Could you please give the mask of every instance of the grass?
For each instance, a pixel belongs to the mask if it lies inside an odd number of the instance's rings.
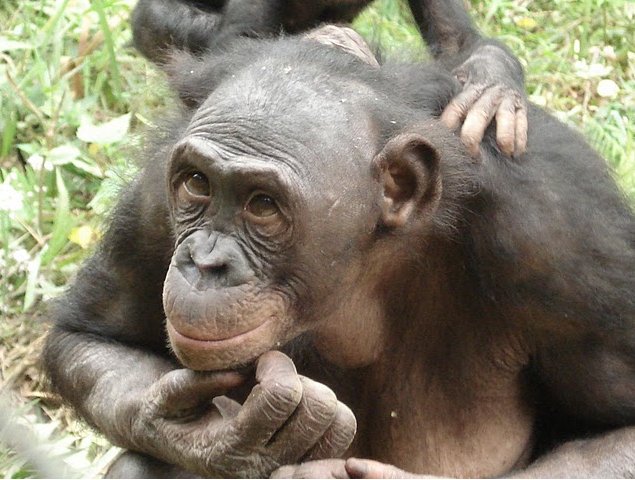
[[[0,6],[0,131],[0,349],[2,385],[17,393],[18,418],[32,427],[54,455],[84,474],[88,464],[113,454],[107,443],[76,421],[44,387],[35,363],[45,327],[37,317],[44,301],[59,294],[100,237],[106,213],[112,205],[119,188],[135,171],[131,158],[138,132],[162,103],[166,92],[161,76],[130,48],[128,17],[134,0],[4,0]],[[635,46],[635,4],[626,0],[472,0],[471,11],[483,31],[508,43],[526,67],[529,97],[584,132],[593,145],[606,157],[625,192],[635,200]],[[401,2],[381,0],[355,22],[355,27],[369,38],[382,44],[389,55],[415,59],[426,54]],[[5,449],[0,449],[0,475],[19,479],[33,475],[23,461]]]

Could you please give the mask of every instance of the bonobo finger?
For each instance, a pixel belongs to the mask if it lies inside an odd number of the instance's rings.
[[[515,132],[515,148],[514,155],[516,156],[521,155],[526,152],[527,144],[527,136],[528,126],[527,111],[526,106],[522,105],[516,109]]]
[[[147,397],[152,414],[160,417],[181,416],[183,411],[200,406],[202,404],[207,404],[216,396],[222,395],[232,388],[241,384],[244,380],[242,376],[235,372],[198,372],[187,369],[177,369],[169,372],[159,379],[152,387]]]
[[[486,129],[491,122],[495,115],[502,98],[502,92],[500,88],[494,87],[486,91],[471,107],[461,130],[461,139],[472,157],[478,157],[480,150],[480,145]]]
[[[425,476],[416,475],[402,470],[394,466],[371,460],[352,458],[346,459],[345,467],[350,478],[379,479],[419,478],[424,478]]]
[[[514,154],[515,148],[516,116],[516,106],[513,98],[506,97],[501,102],[496,113],[496,138],[498,146],[502,153],[510,157]]]
[[[217,409],[221,415],[223,419],[230,419],[235,417],[238,413],[242,407],[240,403],[226,396],[219,396],[214,398],[212,402]]]
[[[318,441],[332,424],[336,416],[338,405],[336,396],[331,389],[324,385],[305,377],[299,376],[302,383],[302,400],[290,419],[272,440],[268,448],[279,463],[284,464],[296,462],[303,458],[307,453]]]
[[[309,452],[305,459],[306,461],[330,458],[339,458],[344,454],[352,442],[355,435],[357,426],[356,419],[352,411],[342,402],[338,402],[336,414],[334,420],[318,442]]]
[[[298,478],[302,479],[307,478],[342,479],[346,479],[350,478],[345,469],[345,460],[341,459],[329,459],[327,460],[313,461],[295,465],[289,465],[281,467],[273,472],[270,478]]]
[[[446,107],[441,115],[440,120],[451,130],[457,129],[468,113],[471,107],[482,95],[485,88],[470,86],[456,96]]]
[[[257,360],[256,375],[257,382],[274,381],[280,377],[284,377],[293,375],[297,377],[297,371],[293,362],[288,356],[281,352],[273,350],[265,353]]]
[[[280,352],[273,351],[266,353],[259,359],[256,372],[256,378],[259,382],[253,389],[233,421],[235,432],[239,442],[246,445],[265,445],[279,428],[283,425],[295,410],[302,399],[303,387],[292,361],[285,355]]]

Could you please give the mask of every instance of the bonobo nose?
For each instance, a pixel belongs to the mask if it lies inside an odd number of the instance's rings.
[[[206,254],[198,249],[194,251],[190,250],[190,255],[197,268],[202,272],[218,275],[223,275],[229,271],[230,257],[227,251],[217,248]]]
[[[178,247],[179,251],[176,256],[177,260],[177,267],[189,283],[199,290],[205,290],[211,288],[238,286],[247,282],[255,276],[239,246],[234,239],[215,233],[208,235],[203,232],[197,232],[192,235]]]

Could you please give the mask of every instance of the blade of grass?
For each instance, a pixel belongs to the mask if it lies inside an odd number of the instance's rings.
[[[68,236],[71,230],[74,225],[74,221],[71,215],[70,206],[69,195],[62,176],[61,170],[59,167],[56,171],[57,206],[52,234],[46,249],[42,252],[42,265],[47,266],[55,257],[68,243]]]
[[[53,16],[52,15],[42,28],[41,34],[43,43],[50,41],[50,37],[55,33],[55,29],[63,15],[66,8],[70,0],[58,0],[58,6]]]
[[[2,127],[2,141],[0,149],[0,158],[5,157],[8,155],[13,145],[17,129],[17,117],[15,109],[10,110],[12,111],[6,113]]]
[[[29,262],[28,273],[25,290],[23,304],[23,312],[27,312],[34,303],[37,295],[37,288],[41,264],[42,256],[38,255],[35,259]]]
[[[112,77],[112,82],[116,96],[120,96],[122,89],[122,82],[116,55],[112,33],[108,23],[103,1],[101,0],[94,0],[91,7],[98,15],[100,27],[104,36],[104,42],[108,52],[109,57],[110,73]]]

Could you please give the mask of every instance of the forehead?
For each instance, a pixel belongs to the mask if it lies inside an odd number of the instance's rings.
[[[374,128],[365,104],[372,93],[367,87],[341,77],[336,79],[324,72],[310,66],[295,66],[270,60],[260,62],[230,77],[215,89],[195,114],[187,130],[187,135],[202,137],[218,146],[230,158],[233,154],[247,156],[269,157],[273,159],[288,160],[301,158],[302,163],[308,165],[318,165],[340,161],[362,161],[372,155]]]

